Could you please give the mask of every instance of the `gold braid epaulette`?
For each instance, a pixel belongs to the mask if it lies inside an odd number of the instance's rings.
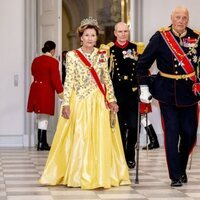
[[[136,45],[137,45],[137,52],[138,54],[142,54],[145,48],[145,44],[142,42],[136,42],[132,41],[130,42]]]
[[[108,45],[102,44],[100,45],[100,49],[104,50],[104,52],[105,50],[108,58],[109,58],[109,62],[108,67],[110,73],[114,68],[114,63],[113,56],[110,52],[110,48],[115,45],[113,44],[115,43],[111,42],[107,44]]]
[[[168,27],[163,27],[158,30],[161,32],[168,31],[172,28]]]
[[[114,44],[114,42],[110,42],[106,45],[109,46],[110,49]]]
[[[107,45],[105,44],[101,44],[99,48],[100,49],[106,51],[108,57],[110,57],[110,48],[115,44],[112,42],[108,43]]]
[[[198,30],[193,30],[193,32],[199,35],[200,35],[200,31]]]

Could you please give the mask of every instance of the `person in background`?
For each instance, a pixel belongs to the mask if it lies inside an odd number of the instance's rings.
[[[66,55],[68,51],[63,51],[62,54],[62,84],[64,85],[66,74]]]
[[[37,114],[38,132],[38,142],[37,149],[38,151],[43,150],[49,150],[50,148],[47,142],[47,133],[49,117],[54,115],[55,99],[55,90],[61,99],[63,95],[63,89],[60,77],[59,69],[59,65],[58,61],[54,58],[56,45],[53,41],[46,41],[42,49],[43,55],[35,58],[32,63],[31,70],[33,78],[34,79],[31,85],[28,99],[27,112],[33,112]]]
[[[148,138],[149,136],[150,143],[146,146],[141,149],[145,150],[149,149],[148,150],[156,149],[160,147],[155,130],[154,129],[152,124],[151,123],[148,118],[148,113],[152,112],[151,104],[149,103],[150,104],[140,102],[140,109],[141,121],[141,125],[145,128]]]
[[[172,187],[179,187],[188,182],[186,170],[189,156],[196,142],[198,122],[198,117],[199,85],[199,74],[200,48],[199,33],[187,27],[189,19],[189,13],[187,8],[183,6],[178,6],[173,11],[171,15],[171,20],[172,24],[167,28],[163,28],[156,32],[151,38],[149,43],[138,61],[136,70],[141,93],[140,98],[141,102],[147,103],[151,102],[151,95],[159,101],[162,123],[164,134],[164,145],[166,149],[166,158]],[[154,81],[152,81],[150,85],[149,69],[155,60],[159,71]]]
[[[126,185],[130,184],[128,169],[126,163],[121,140],[119,126],[116,118],[115,128],[110,122],[110,112],[114,113],[118,113],[118,107],[114,93],[107,66],[107,55],[105,51],[95,48],[99,31],[98,21],[90,16],[82,21],[77,31],[81,41],[81,47],[67,53],[66,66],[67,75],[65,79],[64,88],[64,96],[61,111],[51,149],[42,175],[39,182],[46,185],[64,185],[70,187],[80,187],[83,189],[108,188],[113,186]]]
[[[110,56],[109,63],[109,70],[115,93],[119,107],[118,117],[123,145],[124,150],[128,167],[133,169],[135,166],[135,145],[137,140],[138,102],[138,97],[137,82],[135,70],[139,55],[143,52],[144,44],[142,43],[137,43],[128,41],[129,35],[129,29],[127,25],[123,22],[119,22],[115,25],[114,32],[116,39],[114,43],[112,42],[106,45],[110,47],[109,52]],[[156,138],[157,142],[157,136],[152,134],[151,136]],[[148,130],[154,130],[152,126]],[[147,132],[149,135],[150,131]]]

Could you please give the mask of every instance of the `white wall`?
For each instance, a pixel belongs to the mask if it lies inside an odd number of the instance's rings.
[[[155,31],[160,29],[162,27],[166,27],[170,25],[171,23],[170,16],[172,11],[176,6],[183,5],[187,7],[189,9],[190,15],[189,27],[193,28],[194,29],[200,29],[199,16],[200,1],[198,0],[143,0],[143,28],[142,26],[143,32],[143,38],[145,43],[147,43],[150,37]]]
[[[190,19],[189,26],[190,28],[200,30],[199,12],[200,4],[200,0],[142,0],[140,1],[142,8],[142,21],[139,23],[142,27],[139,28],[139,33],[141,29],[143,34],[139,36],[145,44],[146,46],[149,41],[150,37],[158,30],[162,27],[166,27],[170,25],[171,24],[170,17],[172,10],[177,6],[182,5],[186,6],[189,10],[190,14]],[[163,143],[163,133],[161,125],[160,114],[160,110],[158,104],[156,100],[154,100],[152,104],[153,109],[153,113],[149,114],[149,118],[152,123],[153,124],[158,136],[161,143],[162,145]],[[142,129],[141,136],[141,143],[144,144],[145,140],[145,133],[144,129]],[[151,70],[154,72],[156,71],[155,66],[155,64]],[[199,127],[198,136],[198,145],[199,143],[199,137],[200,129]]]
[[[0,42],[1,46],[0,51],[0,95],[1,93],[0,102],[0,146],[8,145],[13,146],[23,146],[24,122],[24,114],[26,102],[25,104],[24,99],[24,46],[25,42],[24,35],[25,31],[24,22],[24,0],[19,0],[15,1],[11,0],[1,0],[0,13],[0,25],[1,29],[0,34]]]

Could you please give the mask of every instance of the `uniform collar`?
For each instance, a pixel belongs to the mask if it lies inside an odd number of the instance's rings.
[[[118,43],[118,41],[116,39],[115,44],[116,46],[120,48],[122,48],[122,49],[127,47],[129,43],[128,40],[125,42],[126,43],[122,45]]]
[[[185,35],[186,37],[187,31],[186,29],[182,34],[180,34],[177,32],[172,28],[172,31],[174,35],[180,38],[184,37]]]

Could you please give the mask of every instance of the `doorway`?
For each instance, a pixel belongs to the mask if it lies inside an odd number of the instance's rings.
[[[60,68],[61,70],[62,55],[62,51],[67,50],[67,51],[79,47],[79,40],[77,39],[76,30],[79,25],[81,20],[90,16],[91,16],[97,19],[102,30],[100,36],[100,43],[105,43],[109,42],[114,39],[112,33],[115,23],[121,20],[121,0],[96,0],[91,2],[90,0],[37,0],[34,4],[34,10],[32,4],[28,3],[27,7],[32,8],[34,13],[27,13],[28,18],[32,17],[27,24],[32,23],[32,28],[36,32],[34,38],[32,41],[34,47],[34,51],[27,48],[26,53],[27,51],[29,65],[34,57],[40,55],[42,46],[44,42],[48,39],[55,41],[57,45],[57,57],[60,62]],[[36,134],[35,136],[36,130],[35,122],[35,117],[26,114],[25,130],[28,134],[29,139],[27,141],[25,145],[32,146],[37,143]],[[56,102],[56,113],[54,117],[51,117],[49,129],[50,134],[48,136],[48,140],[51,144],[56,127],[59,114],[60,104],[59,102]],[[29,87],[32,79],[30,72],[30,70],[26,70],[27,76],[27,82],[25,88],[28,94]],[[41,11],[45,11],[46,15],[40,17]],[[32,33],[28,33],[31,34],[27,36],[27,40],[32,37]],[[55,24],[55,29],[49,26],[53,23]],[[52,19],[51,23],[47,22]],[[33,17],[36,17],[34,22]],[[26,94],[26,100],[28,95]],[[52,15],[50,16],[50,12]]]

